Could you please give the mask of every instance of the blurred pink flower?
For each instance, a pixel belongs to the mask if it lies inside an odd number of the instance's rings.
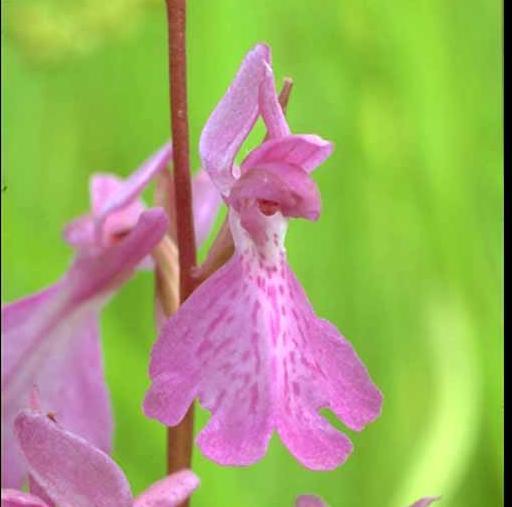
[[[329,507],[320,497],[313,495],[301,495],[296,499],[295,503],[295,507]]]
[[[312,495],[302,495],[297,498],[295,503],[295,507],[329,507],[328,504],[324,502],[322,498]],[[435,501],[439,500],[440,497],[426,497],[419,500],[409,507],[427,507]]]
[[[308,174],[330,155],[333,145],[317,136],[291,134],[276,96],[268,46],[257,45],[246,57],[234,81],[206,124],[200,142],[201,161],[229,206],[230,226],[236,249],[231,259],[200,286],[165,325],[152,352],[150,371],[152,384],[144,403],[145,414],[171,426],[179,423],[196,396],[213,415],[198,437],[197,443],[206,456],[222,465],[249,465],[264,457],[272,431],[276,430],[292,454],[306,467],[322,470],[333,469],[345,461],[352,451],[351,441],[317,413],[321,407],[329,407],[350,429],[359,430],[380,415],[382,397],[351,345],[332,324],[316,316],[300,284],[286,261],[284,240],[289,218],[298,217],[316,221],[320,212],[320,196],[316,185]],[[238,168],[233,161],[259,114],[263,117],[270,138],[250,153]]]
[[[174,507],[183,502],[199,486],[199,481],[193,472],[186,470],[173,474],[154,484],[138,497],[133,499],[129,484],[121,469],[108,455],[91,444],[86,440],[66,430],[48,416],[36,411],[23,410],[16,418],[14,425],[16,438],[27,464],[29,472],[37,485],[37,490],[26,493],[11,489],[2,489],[2,507],[52,507],[55,503],[62,507]]]
[[[438,496],[434,497],[430,496],[432,497],[426,497],[421,499],[414,503],[411,507],[427,507],[431,505],[434,502],[440,499],[440,497]]]
[[[25,467],[12,437],[12,425],[15,416],[23,406],[34,384],[38,385],[42,404],[55,410],[63,424],[107,453],[110,449],[112,426],[109,397],[104,379],[99,338],[99,316],[101,310],[111,295],[131,276],[161,240],[168,228],[168,220],[162,208],[146,210],[139,198],[142,191],[154,176],[165,168],[171,157],[171,145],[165,145],[125,181],[111,175],[93,175],[91,182],[91,212],[67,225],[64,237],[76,250],[76,256],[69,269],[57,283],[35,294],[2,307],[2,487],[20,487],[25,475]],[[195,181],[194,189],[196,196],[196,228],[200,239],[204,238],[214,219],[220,200],[217,191],[205,173],[201,171]]]

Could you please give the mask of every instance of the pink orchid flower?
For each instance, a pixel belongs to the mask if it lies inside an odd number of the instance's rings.
[[[322,498],[314,495],[302,495],[297,498],[295,503],[295,507],[329,507],[327,503],[324,502]],[[426,497],[419,500],[409,507],[427,507],[435,501],[439,500],[440,497]]]
[[[38,385],[42,403],[46,406],[54,408],[63,424],[107,453],[110,449],[112,428],[110,401],[104,379],[99,334],[99,317],[101,310],[109,298],[134,272],[162,239],[168,229],[168,220],[163,209],[157,208],[146,210],[139,198],[143,189],[155,175],[165,168],[171,157],[171,148],[167,144],[124,181],[112,175],[93,175],[91,182],[91,213],[76,220],[65,228],[65,239],[77,249],[75,259],[66,273],[57,283],[35,294],[2,307],[2,487],[18,488],[22,485],[26,470],[12,436],[12,425],[15,416],[21,409],[34,384]],[[200,172],[194,183],[197,238],[203,239],[212,224],[220,200],[217,191],[205,173]]]
[[[129,484],[124,474],[117,464],[105,453],[82,438],[66,430],[48,416],[36,411],[24,410],[16,417],[14,425],[16,438],[31,475],[38,486],[37,491],[26,493],[12,489],[1,489],[2,507],[52,507],[55,503],[62,507],[172,507],[182,504],[199,485],[198,477],[190,470],[184,470],[171,475],[155,483],[138,497],[133,499]]]
[[[231,259],[200,286],[165,325],[153,349],[150,366],[151,386],[144,403],[145,414],[171,426],[178,424],[196,396],[213,416],[197,438],[198,446],[207,457],[223,465],[249,465],[264,457],[271,434],[275,429],[292,454],[306,467],[319,470],[333,469],[345,461],[353,449],[348,437],[331,426],[317,411],[323,407],[329,408],[351,429],[360,430],[380,415],[382,397],[353,348],[331,323],[316,316],[300,284],[286,261],[284,240],[289,218],[298,217],[315,220],[320,212],[319,192],[309,173],[329,156],[332,150],[331,144],[317,136],[291,134],[277,99],[270,62],[270,50],[259,44],[246,57],[234,81],[206,124],[201,137],[200,150],[203,165],[229,205],[230,228],[235,244],[235,252]],[[259,115],[263,117],[270,138],[248,154],[239,168],[233,165],[235,157]]]

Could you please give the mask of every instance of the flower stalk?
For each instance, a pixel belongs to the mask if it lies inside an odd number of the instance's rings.
[[[186,77],[186,0],[166,0],[169,44],[169,68],[170,90],[171,125],[173,152],[177,240],[179,254],[180,290],[180,302],[184,301],[192,292],[195,286],[195,281],[191,275],[191,270],[196,264],[196,250],[193,221],[189,159],[189,148]],[[169,474],[191,466],[193,431],[193,404],[179,425],[173,428],[168,428],[167,465]]]

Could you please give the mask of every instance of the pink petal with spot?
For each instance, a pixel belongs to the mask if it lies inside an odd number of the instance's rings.
[[[305,171],[295,166],[278,163],[269,163],[250,170],[243,174],[233,187],[227,200],[234,209],[240,212],[246,205],[247,201],[252,202],[259,200],[269,201],[276,204],[283,215],[287,217],[301,217],[311,220],[315,220],[319,218],[321,205],[319,192],[316,184]]]
[[[34,384],[38,384],[42,406],[56,412],[56,417],[72,430],[106,451],[110,450],[111,428],[110,404],[104,381],[98,329],[98,315],[109,296],[133,271],[140,262],[158,243],[166,231],[167,220],[162,209],[156,209],[143,212],[137,225],[127,237],[114,246],[101,252],[100,256],[82,256],[77,258],[66,275],[56,284],[37,294],[4,306],[2,312],[2,486],[20,487],[26,471],[12,437],[12,422],[19,409],[27,405]]]
[[[295,503],[295,507],[329,507],[320,497],[312,495],[302,495],[297,498]]]
[[[242,225],[236,212],[230,211],[230,224],[237,251],[229,262],[210,277],[191,295],[164,327],[152,351],[150,370],[152,384],[144,403],[145,414],[171,426],[179,423],[195,396],[213,415],[198,437],[197,443],[207,457],[223,465],[248,465],[260,459],[265,453],[272,430],[276,430],[293,455],[307,467],[321,470],[332,469],[344,462],[353,449],[348,437],[333,428],[317,411],[324,406],[333,410],[350,429],[360,430],[379,415],[383,399],[350,344],[326,321],[317,318],[301,287],[286,262],[283,244],[287,222],[280,213],[263,218],[266,241],[256,243]]]
[[[201,170],[193,177],[192,185],[193,210],[196,240],[196,244],[199,245],[204,241],[213,225],[219,208],[222,201],[220,194],[206,171]]]
[[[128,235],[115,244],[95,255],[83,255],[78,257],[67,275],[69,282],[73,288],[73,299],[81,301],[89,298],[105,291],[112,291],[133,274],[134,270],[146,255],[148,255],[164,236],[168,222],[164,210],[160,208],[152,208],[140,214],[137,224]]]
[[[333,148],[332,143],[323,139],[317,135],[307,134],[291,135],[276,139],[271,139],[265,142],[250,152],[241,165],[241,172],[243,173],[249,169],[255,167],[259,167],[264,164],[277,163],[287,164],[296,166],[309,173],[326,160],[331,155]]]
[[[440,499],[442,497],[436,496],[438,497],[426,497],[419,500],[409,507],[427,507],[431,505],[434,502]]]
[[[126,203],[123,208],[114,210],[106,215],[102,214],[102,209],[108,202],[116,199],[116,194],[123,195],[125,181],[115,175],[101,174],[94,174],[91,179],[91,188],[92,212],[78,218],[67,224],[64,230],[64,238],[69,244],[83,252],[95,253],[105,247],[111,246],[117,242],[134,227],[145,208],[140,200],[136,200]]]
[[[135,500],[134,507],[176,507],[186,500],[199,485],[199,479],[191,470],[182,470],[167,477],[155,483],[139,496]]]
[[[259,112],[259,105],[260,87],[265,77],[267,66],[270,61],[270,49],[265,45],[259,44],[247,54],[238,71],[237,75],[224,96],[210,116],[202,132],[200,140],[200,153],[204,168],[210,175],[215,184],[224,195],[228,191],[234,180],[232,169],[234,159],[240,147],[255,123]]]
[[[123,209],[128,205],[136,200],[154,176],[166,168],[172,157],[172,147],[169,142],[159,150],[146,161],[144,162],[142,166],[128,177],[116,191],[112,193],[96,207],[95,204],[96,199],[93,196],[93,212],[99,224],[108,216],[114,212]]]
[[[35,412],[23,411],[15,419],[15,433],[22,452],[26,460],[30,472],[53,500],[61,507],[132,507],[132,498],[129,485],[122,471],[108,456],[85,440],[64,429],[46,416]]]
[[[64,239],[75,248],[88,249],[101,246],[111,246],[130,231],[136,224],[140,215],[145,208],[139,197],[143,190],[158,173],[166,168],[172,157],[172,149],[170,144],[166,144],[141,165],[142,166],[125,179],[109,174],[96,174],[92,176],[90,184],[91,212],[70,222],[64,229]]]
[[[1,489],[1,507],[49,507],[44,501],[34,495],[16,490],[10,489]]]
[[[118,187],[111,197],[111,202],[117,204],[113,209],[99,210],[98,214],[94,213],[92,218],[94,230],[95,238],[101,246],[107,247],[114,244],[133,229],[145,207],[137,195],[134,200],[126,202],[116,201],[117,196],[122,196],[126,194],[126,184],[129,184],[129,179],[124,181],[114,176],[104,176],[94,175],[93,180],[107,177],[117,181]]]

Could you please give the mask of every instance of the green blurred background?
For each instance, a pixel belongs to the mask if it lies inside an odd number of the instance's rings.
[[[196,507],[288,507],[298,493],[320,493],[332,506],[404,507],[423,494],[443,494],[443,507],[498,506],[503,504],[502,227],[502,2],[482,0],[255,1],[223,0],[189,2],[189,83],[192,156],[197,168],[197,144],[202,126],[228,85],[246,51],[259,40],[271,43],[277,77],[291,76],[296,80],[288,114],[295,132],[314,132],[336,142],[336,153],[314,174],[323,195],[324,211],[319,223],[292,222],[287,242],[290,260],[318,313],[334,322],[352,342],[386,396],[382,417],[360,434],[349,432],[356,450],[345,466],[327,474],[303,470],[274,436],[268,456],[249,469],[221,468],[194,452],[194,467],[203,481],[192,502]],[[3,1],[3,44],[2,301],[10,301],[57,280],[71,260],[71,250],[59,239],[63,224],[88,208],[88,179],[95,170],[127,174],[168,137],[168,111],[165,13],[163,1],[123,0],[48,1]],[[140,406],[147,385],[147,358],[153,339],[153,276],[144,272],[128,283],[106,308],[102,321],[106,366],[116,417],[115,454],[137,493],[164,473],[164,428],[143,417]],[[209,415],[199,410],[195,427],[202,428]]]

